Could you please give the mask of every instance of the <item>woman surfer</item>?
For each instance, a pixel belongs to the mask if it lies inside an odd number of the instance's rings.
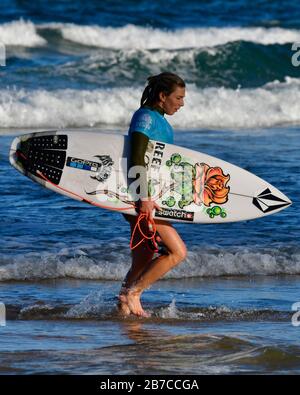
[[[185,89],[185,82],[174,73],[164,72],[148,78],[148,82],[141,99],[141,106],[134,114],[130,123],[129,134],[131,147],[130,166],[142,166],[145,170],[145,154],[149,140],[156,140],[167,143],[173,143],[173,129],[163,115],[173,115],[184,105]],[[155,253],[144,242],[132,250],[132,264],[122,284],[119,296],[119,309],[123,315],[133,314],[138,316],[149,317],[149,315],[143,308],[140,300],[142,292],[163,276],[170,270],[185,259],[187,252],[185,244],[171,223],[161,220],[155,220],[156,229],[167,250],[167,254],[162,254],[153,259]],[[138,203],[140,214],[145,214],[147,219],[153,221],[152,215],[153,209],[160,209],[156,202],[148,196],[148,191],[146,173],[142,171],[140,179],[140,191],[147,191],[145,195],[141,197]],[[125,215],[125,219],[130,223],[132,235],[139,216]],[[141,229],[146,232],[145,226]]]

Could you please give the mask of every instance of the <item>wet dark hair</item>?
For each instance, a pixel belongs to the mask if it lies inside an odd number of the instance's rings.
[[[148,83],[142,95],[140,106],[142,107],[147,106],[152,106],[160,100],[159,95],[162,91],[167,96],[174,92],[177,87],[185,88],[185,83],[182,78],[175,74],[168,72],[163,72],[155,76],[151,76],[147,78]]]

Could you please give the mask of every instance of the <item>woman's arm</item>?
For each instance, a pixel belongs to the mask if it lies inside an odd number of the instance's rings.
[[[149,140],[149,137],[144,134],[145,133],[137,132],[132,132],[131,137],[131,158],[130,158],[132,166],[139,165],[146,167],[145,166],[144,156],[146,151]]]
[[[131,148],[130,163],[130,167],[139,166],[145,170],[140,174],[140,195],[142,192],[141,199],[148,198],[148,184],[146,174],[146,168],[144,159],[149,139],[146,135],[140,132],[133,132],[131,135]]]
[[[140,205],[140,212],[148,215],[152,220],[152,212],[154,208],[160,209],[160,208],[148,195],[148,182],[146,174],[146,168],[144,159],[149,139],[144,133],[134,131],[131,134],[131,146],[130,163],[130,167],[135,166],[142,166],[144,169],[144,171],[140,173],[140,190],[141,194]]]

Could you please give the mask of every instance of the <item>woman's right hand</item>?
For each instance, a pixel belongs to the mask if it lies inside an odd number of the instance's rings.
[[[153,220],[153,211],[154,209],[161,210],[161,207],[154,201],[150,199],[148,200],[140,200],[139,211],[140,213],[145,214],[149,220]]]

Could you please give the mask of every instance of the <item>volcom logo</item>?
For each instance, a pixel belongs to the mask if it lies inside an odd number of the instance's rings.
[[[96,179],[97,181],[102,182],[106,181],[109,177],[111,175],[112,167],[114,163],[110,156],[108,155],[96,155],[95,157],[99,159],[101,163],[98,163],[98,167],[95,176],[91,176],[92,179]]]
[[[267,189],[260,193],[260,194],[253,198],[253,204],[260,210],[264,213],[267,213],[281,208],[285,206],[287,206],[291,204],[291,202],[288,202],[278,197],[273,194],[272,193],[268,187]]]

